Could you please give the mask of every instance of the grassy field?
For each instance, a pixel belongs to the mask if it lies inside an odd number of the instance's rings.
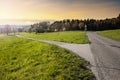
[[[110,38],[115,40],[120,41],[120,29],[118,30],[108,30],[99,32],[100,35]]]
[[[30,40],[15,38],[17,37],[0,36],[0,80],[94,80],[94,76],[92,72],[88,69],[85,67],[89,65],[87,62],[80,58],[79,58],[72,53],[62,48],[58,47],[57,46],[39,42]]]
[[[69,31],[71,32],[60,32],[46,33],[41,33],[37,34],[33,33],[20,33],[23,35],[28,37],[37,38],[45,40],[51,40],[64,42],[73,43],[82,44],[89,43],[89,42],[88,38],[84,32],[80,31],[74,31],[76,32]]]

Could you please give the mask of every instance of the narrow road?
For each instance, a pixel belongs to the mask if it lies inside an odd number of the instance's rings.
[[[22,38],[33,40],[34,40],[47,43],[56,45],[66,49],[75,53],[76,55],[81,57],[90,62],[90,64],[92,64],[93,66],[94,62],[93,56],[91,52],[90,45],[88,44],[75,44],[60,42],[56,41],[44,40],[37,39],[33,38],[28,38],[20,35],[16,35],[17,37]]]
[[[91,42],[90,46],[89,44],[73,44],[61,42],[45,40],[36,39],[32,38],[27,38],[28,39],[44,42],[56,45],[67,49],[73,52],[77,55],[85,59],[90,62],[91,66],[92,65],[91,69],[95,75],[97,79],[98,80],[120,80],[120,42],[115,41],[98,35],[97,34],[96,32],[88,32],[88,36]],[[18,35],[16,36],[19,37],[25,38],[27,37],[25,37]]]
[[[93,65],[94,68],[95,66],[98,73],[99,80],[120,80],[120,42],[115,41],[104,37],[100,36],[95,32],[88,32],[88,36],[91,42],[91,50],[93,54],[95,63],[97,65]]]
[[[92,71],[98,79],[97,75],[99,74],[97,74],[95,64],[93,55],[91,51],[90,45],[88,44],[74,44],[61,42],[55,41],[43,40],[32,38],[28,38],[20,35],[16,35],[17,37],[22,38],[33,40],[34,40],[47,43],[56,45],[66,49],[70,51],[71,51],[78,56],[82,57],[83,58],[87,61],[91,63],[89,64],[93,65],[90,67]],[[94,64],[94,68],[93,66]]]

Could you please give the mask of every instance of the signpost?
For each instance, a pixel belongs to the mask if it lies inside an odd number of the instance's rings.
[[[85,29],[84,29],[86,33],[87,31],[87,25],[85,25]]]
[[[85,44],[86,39],[87,35],[86,37],[87,29],[87,25],[85,24],[84,28],[85,26],[84,31],[85,31],[84,42]]]

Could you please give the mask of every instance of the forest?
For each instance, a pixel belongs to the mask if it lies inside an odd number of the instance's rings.
[[[72,19],[73,20],[68,19],[59,21],[55,21],[52,23],[48,22],[44,22],[36,23],[30,26],[30,27],[24,30],[27,32],[34,32],[38,33],[47,32],[51,32],[66,31],[71,31],[80,30],[84,30],[85,27],[83,26],[87,25],[87,30],[90,31],[98,31],[107,30],[120,29],[120,13],[119,16],[115,18],[107,18],[102,20],[90,19],[81,20],[77,19],[76,20]]]

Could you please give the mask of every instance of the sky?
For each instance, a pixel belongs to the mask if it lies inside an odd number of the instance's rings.
[[[33,23],[37,21],[44,20],[55,20],[72,19],[85,19],[90,18],[99,19],[103,19],[108,18],[117,17],[120,12],[120,0],[0,0],[0,24],[29,24]]]

